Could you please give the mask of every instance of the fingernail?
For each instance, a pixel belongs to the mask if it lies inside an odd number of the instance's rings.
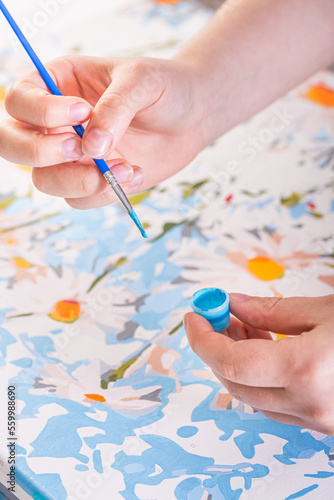
[[[111,170],[114,175],[119,183],[126,183],[130,181],[133,177],[134,175],[132,167],[128,164],[122,163],[111,168]]]
[[[251,297],[245,294],[237,293],[230,293],[229,296],[230,296],[230,300],[232,301],[241,303],[246,301]]]
[[[89,156],[97,158],[102,156],[107,153],[111,145],[112,141],[112,136],[108,133],[98,129],[91,129],[88,133],[84,140],[83,145],[83,151]]]
[[[73,123],[80,123],[84,121],[89,117],[91,112],[91,108],[86,104],[82,103],[77,103],[73,105],[72,105],[70,109],[71,116],[73,121]]]
[[[81,144],[81,139],[71,138],[66,140],[65,140],[62,145],[63,153],[64,158],[67,160],[75,160],[79,159],[83,156]]]
[[[143,170],[137,167],[133,169],[134,173],[133,179],[129,185],[129,187],[137,187],[143,184],[145,179],[145,174]]]

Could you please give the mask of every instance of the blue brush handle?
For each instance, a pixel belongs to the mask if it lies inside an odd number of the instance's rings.
[[[4,4],[2,0],[0,0],[0,8],[13,30],[19,39],[24,48],[47,86],[52,94],[55,95],[62,96],[63,95],[39,58],[22,32]],[[102,174],[104,174],[108,171],[110,171],[109,167],[103,159],[93,159]],[[73,126],[76,133],[82,138],[85,131],[85,128],[81,125],[77,126]]]

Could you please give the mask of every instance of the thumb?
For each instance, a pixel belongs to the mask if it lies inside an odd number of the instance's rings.
[[[251,297],[241,294],[230,293],[230,312],[243,322],[253,327],[287,335],[296,335],[312,329],[318,325],[327,321],[332,313],[334,304],[334,295],[313,298],[303,297],[280,298],[270,297],[272,298]]]
[[[154,103],[160,97],[158,80],[152,87],[152,78],[150,81],[151,85],[147,84],[148,80],[148,70],[145,65],[139,65],[132,69],[127,66],[116,68],[112,82],[108,88],[97,103],[83,138],[83,153],[94,158],[99,158],[106,155],[116,149],[118,143],[122,138],[134,117],[140,111]]]

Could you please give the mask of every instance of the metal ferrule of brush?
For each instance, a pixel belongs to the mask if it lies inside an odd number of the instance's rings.
[[[132,207],[123,190],[119,184],[117,180],[110,170],[108,171],[103,174],[108,183],[114,191],[117,196],[129,214],[133,213],[132,212]]]

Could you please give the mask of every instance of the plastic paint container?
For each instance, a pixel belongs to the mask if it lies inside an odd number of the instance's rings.
[[[215,288],[205,288],[196,292],[193,296],[191,306],[194,312],[202,316],[208,320],[215,331],[220,332],[226,330],[230,324],[229,297],[228,293],[221,289]]]

